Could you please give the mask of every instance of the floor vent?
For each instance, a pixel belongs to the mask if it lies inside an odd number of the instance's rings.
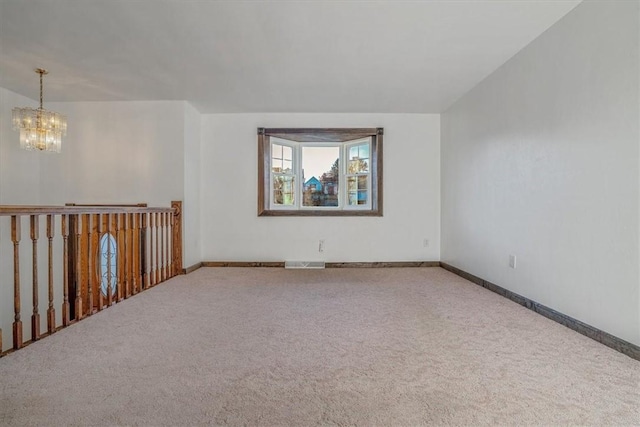
[[[285,268],[288,269],[325,269],[325,261],[285,261]]]

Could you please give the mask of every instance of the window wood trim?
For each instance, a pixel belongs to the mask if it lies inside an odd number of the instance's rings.
[[[382,153],[384,128],[258,128],[258,216],[350,216],[354,217],[377,216],[383,216],[383,157]],[[270,165],[271,149],[270,136],[298,142],[344,142],[362,138],[371,137],[371,209],[364,210],[350,209],[339,210],[317,209],[270,209]]]

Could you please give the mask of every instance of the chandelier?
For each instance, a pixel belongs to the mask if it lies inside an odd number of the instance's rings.
[[[20,130],[20,147],[27,150],[49,151],[59,153],[61,150],[62,136],[66,135],[67,125],[66,116],[61,114],[45,110],[43,107],[43,75],[48,74],[48,70],[38,68],[34,71],[40,75],[40,105],[38,109],[26,107],[22,108],[17,107],[12,109],[12,114],[13,130]]]

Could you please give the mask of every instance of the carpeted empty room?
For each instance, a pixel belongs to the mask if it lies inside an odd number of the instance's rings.
[[[279,268],[202,268],[187,276],[179,276],[0,360],[0,424],[5,425],[430,425],[634,425],[640,424],[640,363],[441,268],[287,270]]]

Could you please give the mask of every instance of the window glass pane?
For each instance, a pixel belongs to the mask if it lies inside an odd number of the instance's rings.
[[[272,172],[277,173],[283,173],[284,169],[282,157],[283,157],[283,148],[291,148],[289,147],[284,147],[278,144],[272,144]]]
[[[290,160],[284,160],[283,163],[283,169],[282,169],[284,173],[290,174],[293,172],[292,167],[292,161]]]
[[[360,205],[366,205],[368,198],[368,183],[367,176],[358,176],[358,181],[357,204]]]
[[[366,191],[358,191],[357,198],[357,204],[360,205],[366,205],[367,203],[368,196],[368,192]]]
[[[367,180],[367,176],[358,176],[358,190],[366,190],[368,189]]]
[[[369,154],[369,145],[368,143],[359,146],[359,157],[362,159],[367,159],[370,157]]]
[[[347,173],[351,174],[364,173],[368,173],[369,169],[368,159],[356,159],[354,160],[350,160],[348,166],[347,170],[348,169]]]
[[[367,205],[369,196],[368,185],[368,180],[366,175],[364,176],[353,176],[347,177],[347,192],[348,190],[347,201],[348,205],[352,206],[359,205]]]
[[[349,147],[349,160],[347,169],[347,173],[351,174],[362,173],[369,173],[369,143]]]
[[[295,196],[295,180],[293,176],[289,176],[273,175],[273,200],[274,204],[281,205],[293,205],[295,202],[294,194]]]
[[[273,144],[272,147],[272,158],[277,158],[281,159],[283,156],[283,146],[277,144]]]
[[[358,150],[358,146],[353,146],[349,148],[349,160],[354,159],[359,157]]]
[[[339,166],[340,148],[336,146],[329,146],[325,147],[302,147],[302,165],[304,181],[303,194],[303,206],[314,206],[335,207],[339,205]]]
[[[292,148],[287,146],[284,146],[282,147],[283,151],[283,159],[288,160],[292,160]]]
[[[283,161],[280,159],[276,159],[272,160],[272,172],[277,173],[279,173],[283,172]]]
[[[357,188],[357,184],[356,186],[357,180],[356,182],[356,177],[348,177],[347,180],[347,187],[348,191],[355,191]]]

